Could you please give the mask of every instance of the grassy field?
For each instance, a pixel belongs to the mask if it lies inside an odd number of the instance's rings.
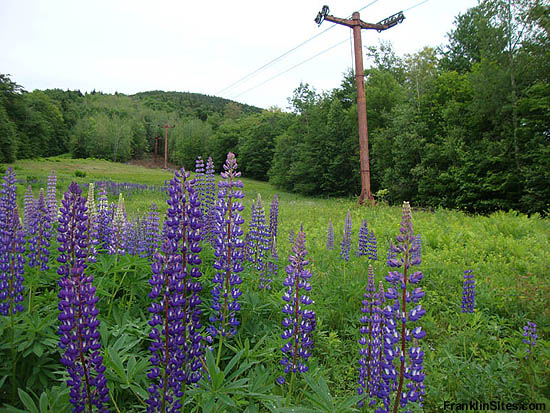
[[[550,221],[537,216],[530,217],[513,212],[500,212],[485,216],[474,216],[447,210],[424,211],[413,206],[414,233],[422,235],[422,286],[426,293],[422,303],[427,312],[421,323],[428,335],[420,342],[425,352],[426,394],[424,411],[441,411],[444,401],[460,402],[501,400],[505,402],[545,402],[550,410],[550,272]],[[327,382],[332,396],[339,400],[353,395],[357,386],[358,333],[361,302],[366,284],[368,259],[355,256],[360,223],[365,218],[377,237],[379,261],[374,262],[376,284],[389,272],[385,262],[389,243],[399,232],[401,206],[360,207],[354,199],[320,199],[279,192],[267,183],[244,179],[245,233],[250,216],[251,202],[260,194],[269,217],[269,206],[274,195],[279,196],[279,273],[270,292],[257,292],[257,274],[250,268],[243,273],[242,324],[233,345],[235,351],[249,343],[253,348],[246,353],[247,359],[265,372],[268,394],[284,395],[274,380],[280,373],[282,283],[291,247],[288,234],[303,225],[310,262],[313,306],[317,314],[317,326],[314,336],[315,347],[310,362],[311,375]],[[92,267],[98,288],[103,345],[111,352],[105,356],[112,397],[122,412],[142,411],[147,368],[147,292],[150,267],[140,259],[117,262],[105,257]],[[158,190],[124,194],[129,217],[144,213],[153,201],[157,203],[162,217],[167,208],[165,194],[160,190],[172,172],[89,159],[58,158],[19,161],[13,165],[18,179],[18,200],[22,209],[24,192],[30,183],[36,196],[40,187],[45,188],[48,174],[54,169],[58,178],[58,201],[72,180],[86,188],[88,182],[107,181],[154,185]],[[29,273],[29,278],[39,286],[36,313],[19,317],[18,326],[33,325],[36,330],[31,344],[21,344],[19,385],[37,400],[42,391],[62,391],[62,366],[56,362],[60,354],[55,339],[56,319],[55,264],[48,275]],[[470,268],[476,276],[476,309],[474,314],[461,314],[463,271]],[[345,263],[339,256],[340,242],[348,209],[353,217],[351,261]],[[522,342],[522,329],[528,320],[537,323],[539,337],[534,354],[526,361],[526,346]],[[202,269],[206,280],[212,278],[212,249],[204,248]],[[1,374],[9,375],[10,345],[1,346]],[[130,378],[137,389],[123,383],[132,359],[144,368]],[[326,236],[329,219],[333,221],[335,232],[335,250],[326,251]],[[0,377],[0,402],[20,403],[9,398],[9,390]],[[236,411],[244,411],[247,405],[242,396],[229,394],[239,405]],[[295,404],[312,408],[309,398],[297,395]],[[206,281],[203,297],[207,313],[210,298]],[[4,340],[8,337],[9,325],[5,321],[0,327]],[[27,332],[18,332],[19,344],[29,340]],[[125,266],[134,268],[133,275],[121,277]],[[223,354],[225,363],[233,355],[229,347]],[[38,361],[46,363],[37,373],[32,367]],[[38,340],[44,340],[41,351],[33,351]],[[248,401],[248,406],[257,403],[261,411],[267,411],[264,404]],[[113,203],[118,197],[115,193],[108,195]],[[33,317],[48,321],[41,326]]]

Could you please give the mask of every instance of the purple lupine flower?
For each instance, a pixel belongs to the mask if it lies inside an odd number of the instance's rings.
[[[358,245],[357,256],[366,256],[368,253],[368,240],[369,232],[367,222],[366,220],[363,220],[361,224],[359,232]]]
[[[271,257],[267,264],[267,273],[264,278],[263,283],[267,290],[271,290],[271,283],[273,279],[278,273],[278,256],[277,247],[274,243],[271,250]],[[259,283],[262,283],[262,279],[261,278]],[[261,286],[262,284],[260,284],[260,288],[262,288]]]
[[[60,336],[60,346],[64,351],[60,361],[67,368],[70,378],[67,383],[70,388],[70,399],[74,412],[92,411],[92,405],[100,412],[108,412],[109,394],[104,373],[103,359],[100,353],[101,345],[100,341],[98,313],[96,306],[98,299],[95,294],[96,289],[93,285],[93,276],[86,273],[87,241],[87,220],[85,203],[80,187],[73,181],[65,194],[61,204],[58,231],[59,250],[60,254],[57,260],[61,264],[57,272],[61,277],[58,282],[60,287],[58,307],[60,311],[58,318],[60,323],[58,332]]]
[[[27,190],[24,196],[23,224],[24,231],[28,235],[31,230],[31,225],[32,217],[35,213],[35,201],[32,190],[32,186],[28,185]]]
[[[472,270],[465,270],[464,273],[463,289],[462,308],[462,313],[473,313],[475,305],[475,278]]]
[[[375,261],[377,260],[377,240],[374,234],[373,230],[371,230],[367,241],[368,246],[367,249],[367,254],[369,259]]]
[[[366,401],[370,407],[374,407],[377,403],[376,398],[379,395],[382,382],[382,360],[383,354],[382,325],[383,321],[382,312],[382,307],[384,300],[384,293],[383,286],[381,282],[377,293],[375,288],[373,265],[369,265],[367,286],[364,295],[363,306],[361,310],[363,315],[360,319],[361,324],[360,331],[361,336],[359,340],[360,348],[359,373],[359,378],[358,382],[360,386],[357,390],[359,395],[364,395],[364,398],[358,403],[359,407],[363,407]]]
[[[205,211],[206,206],[205,202],[206,190],[206,178],[205,171],[204,162],[201,156],[198,156],[195,163],[195,175],[194,182],[195,180],[194,189],[201,206],[201,210],[203,219],[207,216],[207,211]],[[205,228],[204,223],[202,223],[201,228]]]
[[[280,363],[284,368],[284,373],[303,373],[308,371],[307,360],[310,356],[313,346],[312,333],[315,327],[315,312],[305,308],[314,302],[308,295],[311,290],[311,285],[309,281],[312,273],[305,267],[310,263],[306,258],[307,252],[305,243],[307,238],[304,232],[299,231],[289,259],[290,264],[286,268],[287,276],[283,284],[287,288],[282,298],[286,303],[282,310],[284,317],[282,324],[284,330],[281,336],[286,342],[281,349],[283,356]],[[279,384],[285,383],[284,375],[276,379]]]
[[[140,222],[138,217],[132,221],[128,220],[124,223],[123,227],[124,241],[124,249],[126,254],[131,255],[137,255],[138,251],[138,247],[140,242]]]
[[[411,254],[413,259],[417,258],[421,259],[421,244],[422,246],[421,234],[418,234],[413,240],[413,247],[411,251]]]
[[[250,236],[248,240],[247,250],[249,260],[260,274],[259,288],[262,289],[268,286],[271,281],[267,276],[265,265],[266,253],[269,248],[269,230],[265,220],[265,213],[260,194],[259,193],[256,202],[257,203],[252,202],[252,215],[249,228],[249,232]]]
[[[217,196],[216,193],[216,187],[214,166],[212,158],[209,157],[206,164],[205,177],[205,186],[204,209],[203,207],[204,215],[204,227],[202,230],[206,237],[210,240],[212,245],[214,246],[214,237],[212,233],[214,227],[216,213],[215,202]]]
[[[524,358],[528,359],[532,349],[534,350],[538,336],[536,332],[537,328],[536,323],[529,321],[523,328],[523,337],[526,337],[522,340],[527,346],[527,354]]]
[[[271,290],[271,283],[273,279],[278,273],[278,256],[277,245],[278,223],[278,207],[279,203],[277,194],[275,194],[271,204],[270,212],[269,241],[269,248],[271,256],[267,264],[267,272],[265,278],[266,279],[265,286],[266,290]]]
[[[351,246],[351,238],[352,236],[351,231],[352,225],[351,214],[349,210],[348,211],[345,220],[345,226],[343,236],[341,243],[341,252],[340,257],[346,261],[349,261],[349,258]]]
[[[56,195],[56,191],[57,179],[55,171],[52,169],[47,181],[46,203],[50,216],[50,220],[52,223],[57,221],[58,207]]]
[[[254,199],[251,205],[251,219],[249,222],[248,229],[247,233],[245,237],[244,250],[244,258],[246,261],[253,262],[253,252],[254,238],[257,231],[256,206]]]
[[[47,271],[49,268],[48,264],[49,258],[49,252],[51,233],[51,227],[52,227],[49,214],[45,203],[44,190],[41,189],[35,205],[34,213],[30,218],[30,230],[28,243],[29,249],[28,257],[29,259],[28,263],[30,267],[35,267],[40,266],[40,271]]]
[[[274,248],[276,252],[277,246],[278,224],[278,209],[279,203],[278,196],[279,195],[275,194],[272,201],[270,209],[269,233],[270,238],[269,241],[269,249],[273,251]]]
[[[334,229],[333,224],[331,219],[329,219],[329,221],[327,231],[327,250],[333,250],[334,248]]]
[[[144,240],[142,248],[142,256],[152,259],[155,253],[159,247],[159,215],[157,205],[154,203],[152,203],[145,219],[144,224]]]
[[[238,274],[243,270],[242,264],[244,244],[242,238],[243,232],[240,226],[244,221],[239,213],[243,210],[243,206],[238,200],[244,197],[242,181],[236,179],[241,175],[237,170],[237,162],[234,154],[230,152],[223,167],[225,171],[220,175],[225,179],[218,183],[218,200],[216,206],[216,219],[214,231],[215,239],[215,253],[216,259],[213,265],[217,272],[213,279],[214,286],[212,290],[213,302],[211,308],[215,311],[210,318],[211,323],[207,330],[212,337],[220,336],[220,350],[223,337],[236,335],[236,328],[240,323],[237,317],[237,312],[241,309],[237,298],[242,294],[239,288],[242,281]]]
[[[16,202],[16,176],[12,168],[9,166],[3,179],[0,195],[0,314],[5,316],[23,311],[23,306],[20,304],[23,300],[23,283],[25,243],[24,236]]]
[[[107,192],[105,186],[101,185],[99,188],[98,199],[97,217],[98,227],[98,235],[99,245],[104,249],[108,249],[111,238],[112,228],[112,221],[113,219],[112,210],[110,207],[107,196]]]
[[[388,261],[396,258],[399,251],[393,244],[393,243],[390,239],[390,244],[387,255],[387,259]]]
[[[385,279],[393,286],[386,290],[385,297],[391,303],[384,310],[385,321],[384,332],[384,346],[385,358],[382,377],[385,383],[381,388],[381,398],[384,403],[385,412],[389,410],[389,392],[395,388],[394,412],[400,407],[405,407],[408,402],[418,402],[422,408],[424,394],[423,352],[415,340],[421,340],[426,334],[422,327],[414,325],[426,312],[418,302],[425,294],[418,286],[412,291],[408,291],[409,284],[416,285],[422,280],[423,276],[422,272],[418,271],[411,273],[411,267],[420,264],[421,260],[412,256],[414,233],[410,206],[408,202],[404,202],[400,233],[396,238],[397,242],[397,247],[391,244],[387,264],[391,269]],[[395,369],[393,361],[399,359],[399,373]],[[416,307],[410,309],[405,306],[412,301]],[[407,351],[406,343],[413,343]],[[403,386],[406,378],[407,384]]]
[[[148,412],[179,412],[182,407],[180,399],[183,394],[182,385],[196,383],[200,379],[201,359],[203,352],[203,341],[200,332],[201,300],[199,296],[201,289],[199,279],[202,275],[198,267],[201,262],[199,255],[201,248],[199,244],[201,239],[200,230],[202,219],[200,204],[189,173],[182,169],[178,171],[170,182],[168,208],[165,224],[166,229],[162,244],[161,251],[156,253],[152,267],[151,290],[149,296],[153,302],[149,308],[152,318],[149,322],[152,328],[149,337],[153,340],[150,346],[152,367],[147,375],[153,382],[149,388]]]
[[[293,229],[292,228],[289,232],[289,242],[290,244],[294,244],[295,243],[295,239],[296,237],[295,233]]]

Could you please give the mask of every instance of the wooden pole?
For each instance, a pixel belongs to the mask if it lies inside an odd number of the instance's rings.
[[[168,124],[166,121],[164,125],[158,125],[165,128],[165,138],[164,157],[164,169],[167,169],[167,162],[168,144],[168,139],[167,141],[168,133],[168,129],[174,127],[174,125],[170,126]]]

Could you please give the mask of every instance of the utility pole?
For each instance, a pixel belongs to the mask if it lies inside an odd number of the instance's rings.
[[[366,102],[362,48],[361,33],[361,29],[373,29],[379,32],[390,28],[402,22],[405,18],[402,12],[397,13],[375,24],[363,22],[360,18],[360,12],[354,12],[351,19],[346,19],[338,18],[328,14],[330,9],[325,5],[314,20],[319,26],[325,20],[352,28],[353,32],[355,63],[355,73],[357,88],[357,100],[358,120],[360,151],[361,191],[358,203],[363,204],[364,200],[375,201],[371,192],[368,137]]]
[[[175,125],[169,126],[167,120],[164,125],[160,125],[160,124],[157,126],[164,127],[165,129],[165,139],[164,158],[164,169],[167,169],[167,162],[168,142],[167,138],[168,134],[168,129],[171,128],[175,127]]]
[[[159,139],[158,132],[156,132],[155,135],[155,140],[154,157],[154,162],[156,165],[157,161],[158,139]]]

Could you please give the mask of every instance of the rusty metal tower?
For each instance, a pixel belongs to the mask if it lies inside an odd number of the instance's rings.
[[[375,24],[363,22],[360,18],[360,12],[353,12],[351,19],[344,19],[335,17],[329,14],[329,7],[325,5],[315,18],[315,22],[320,26],[324,20],[325,20],[352,28],[353,32],[355,63],[355,73],[357,88],[357,99],[358,121],[360,150],[361,192],[358,203],[363,204],[366,198],[370,201],[374,200],[371,190],[370,179],[370,173],[367,120],[366,102],[363,61],[361,34],[361,29],[373,29],[379,32],[386,30],[402,22],[405,18],[402,12],[397,13]]]

